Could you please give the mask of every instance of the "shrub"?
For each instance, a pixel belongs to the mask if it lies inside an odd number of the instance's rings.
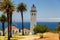
[[[46,32],[50,30],[46,25],[36,25],[34,29],[32,30],[36,33],[42,33]]]
[[[60,31],[60,27],[56,27],[54,30],[55,32],[59,32]]]
[[[41,37],[39,38],[43,38],[43,33],[47,32],[48,30],[49,32],[49,28],[45,25],[36,25],[34,29],[32,30],[36,33],[42,33]]]

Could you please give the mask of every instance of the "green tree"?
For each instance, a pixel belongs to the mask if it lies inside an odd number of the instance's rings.
[[[24,29],[23,18],[23,12],[25,12],[27,10],[26,5],[27,4],[21,3],[19,5],[18,3],[17,11],[20,12],[21,12],[22,24],[22,35],[24,35]]]
[[[60,30],[60,22],[58,22],[58,26],[54,29],[55,32],[59,32]]]
[[[35,33],[42,33],[41,37],[39,38],[43,38],[43,33],[47,32],[48,30],[49,32],[49,28],[45,25],[36,25],[34,29],[33,29]]]
[[[59,26],[57,27],[52,31],[59,32],[60,31],[60,27]]]
[[[7,18],[3,13],[2,16],[1,15],[0,20],[2,24],[3,36],[5,36],[4,32],[5,28],[4,29],[4,24],[7,20]]]
[[[12,13],[15,9],[15,7],[11,1],[12,0],[7,0],[3,2],[2,7],[2,11],[6,12],[7,13],[7,17],[8,27],[8,40],[10,40],[10,37],[12,37],[11,31],[12,19]]]
[[[60,22],[58,22],[58,25],[55,29],[56,33],[57,31],[59,35],[59,40],[60,40]]]

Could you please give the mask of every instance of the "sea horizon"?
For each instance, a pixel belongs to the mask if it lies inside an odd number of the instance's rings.
[[[58,22],[37,22],[37,24],[43,25],[47,25],[50,29],[54,29],[58,26]],[[20,29],[22,28],[22,24],[21,26],[22,22],[12,22],[12,26],[15,26]],[[30,28],[30,22],[24,22],[24,28]],[[2,29],[2,23],[0,21],[0,29]],[[5,28],[6,28],[8,24],[6,22],[5,24]]]

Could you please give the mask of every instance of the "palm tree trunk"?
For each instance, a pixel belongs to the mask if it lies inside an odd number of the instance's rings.
[[[12,37],[12,12],[10,15],[10,37]]]
[[[5,30],[4,27],[4,23],[2,22],[3,34],[3,36],[5,36],[4,31]]]
[[[23,18],[23,11],[21,12],[22,24],[22,35],[24,35],[24,29]]]
[[[7,17],[8,25],[8,40],[10,40],[10,15],[11,14],[7,13]]]

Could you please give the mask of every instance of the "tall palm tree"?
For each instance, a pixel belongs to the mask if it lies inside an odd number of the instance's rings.
[[[4,29],[4,24],[7,20],[7,18],[3,13],[2,16],[1,15],[0,20],[2,24],[3,36],[5,36],[4,32],[5,28]]]
[[[22,35],[24,35],[24,29],[23,18],[23,12],[25,12],[27,10],[26,5],[27,4],[22,3],[18,4],[17,11],[17,12],[21,12],[22,24]]]
[[[8,25],[8,40],[10,40],[10,37],[12,37],[11,31],[12,19],[12,12],[14,11],[15,7],[11,1],[9,0],[5,0],[7,1],[4,1],[2,8],[4,11],[5,12],[7,13],[7,17]]]

